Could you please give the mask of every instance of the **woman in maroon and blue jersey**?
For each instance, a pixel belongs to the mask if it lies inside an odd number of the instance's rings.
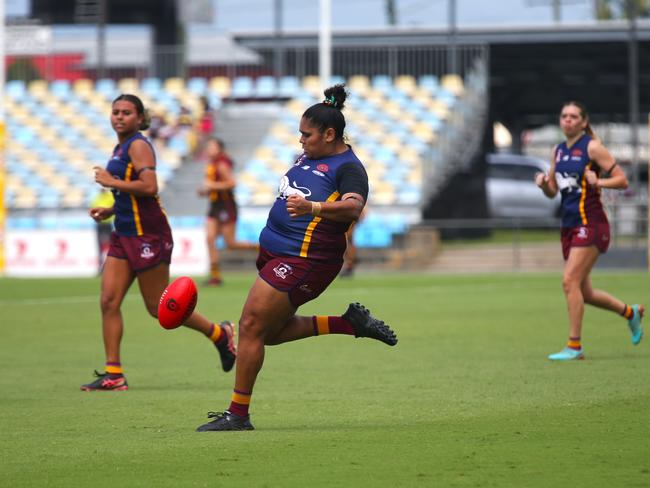
[[[205,286],[221,286],[222,280],[219,263],[219,253],[216,243],[219,236],[223,237],[227,249],[257,249],[257,244],[236,240],[236,226],[238,215],[238,208],[235,198],[235,179],[233,171],[233,161],[226,152],[223,140],[212,136],[206,141],[205,150],[207,160],[204,183],[198,188],[198,194],[208,198],[210,202],[206,222],[206,234],[210,267],[210,278],[205,282]]]
[[[609,223],[600,198],[600,188],[625,189],[628,185],[626,175],[603,144],[594,136],[585,107],[576,101],[564,103],[560,116],[560,126],[567,140],[555,148],[548,175],[541,173],[536,175],[535,182],[550,199],[561,191],[561,234],[562,250],[565,261],[563,277],[563,286],[569,314],[569,339],[565,348],[559,352],[549,355],[550,360],[572,360],[585,358],[580,340],[585,303],[618,313],[627,320],[634,346],[639,343],[643,335],[641,324],[644,309],[642,305],[628,305],[606,292],[592,287],[590,273],[600,253],[606,252],[610,239]]]
[[[369,337],[393,346],[398,342],[395,334],[387,325],[371,316],[368,310],[358,303],[350,304],[346,312],[339,316],[296,316],[299,306],[319,296],[335,278],[341,269],[346,245],[346,233],[351,223],[358,219],[365,205],[368,193],[368,177],[362,164],[344,140],[345,119],[342,113],[347,94],[343,85],[336,85],[325,90],[325,100],[308,108],[301,118],[299,130],[303,153],[280,181],[279,192],[260,237],[260,250],[257,262],[259,275],[250,290],[239,323],[239,338],[235,385],[228,411],[208,414],[213,420],[199,427],[198,431],[253,430],[248,411],[254,384],[263,363],[265,347],[324,334],[344,334],[357,337]]]
[[[169,268],[173,246],[172,233],[158,196],[155,154],[150,143],[140,132],[148,127],[148,119],[142,102],[137,96],[126,94],[116,98],[112,104],[111,124],[118,137],[118,141],[106,168],[95,167],[95,181],[103,187],[111,190],[114,196],[113,207],[95,207],[90,209],[90,215],[96,222],[114,216],[114,228],[107,257],[102,271],[101,298],[102,327],[106,360],[105,373],[95,372],[97,377],[93,382],[81,386],[81,390],[127,390],[128,386],[121,364],[120,347],[123,330],[121,307],[124,298],[133,281],[137,280],[147,310],[151,316],[156,317],[159,300],[169,281]],[[228,322],[214,324],[198,313],[193,313],[183,325],[203,333],[212,340],[219,352],[224,372],[232,369],[236,356],[233,339],[233,326]]]

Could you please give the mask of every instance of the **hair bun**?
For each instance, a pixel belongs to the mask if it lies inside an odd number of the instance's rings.
[[[327,106],[330,106],[339,110],[343,109],[347,97],[347,93],[344,84],[338,84],[328,88],[324,92],[325,98],[322,103]]]

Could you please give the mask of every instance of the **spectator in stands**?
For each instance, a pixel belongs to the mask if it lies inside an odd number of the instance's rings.
[[[207,159],[204,183],[198,188],[198,194],[208,198],[210,202],[206,222],[206,234],[210,267],[210,276],[205,285],[210,286],[221,286],[222,280],[219,263],[219,253],[217,247],[217,238],[222,235],[227,249],[257,249],[257,244],[237,241],[235,236],[238,211],[234,191],[235,183],[232,158],[226,153],[223,141],[213,137],[206,142],[206,153]]]
[[[187,107],[181,105],[180,111],[174,130],[174,137],[179,137],[185,141],[188,148],[187,156],[193,156],[197,147],[197,135],[194,129],[194,123],[191,112]]]
[[[81,386],[81,390],[127,390],[128,386],[121,364],[120,345],[124,327],[121,307],[124,297],[136,278],[147,310],[151,316],[156,317],[159,300],[169,281],[169,268],[173,246],[171,231],[158,197],[155,154],[150,143],[139,131],[148,129],[149,122],[142,101],[134,95],[122,94],[113,101],[110,119],[118,141],[106,168],[95,167],[95,181],[103,187],[111,190],[115,200],[111,207],[98,206],[90,209],[89,214],[97,223],[114,215],[115,229],[112,234],[107,258],[103,268],[101,288],[101,306],[103,337],[106,359],[105,373],[96,373],[96,380]],[[214,324],[195,311],[183,325],[201,332],[209,338],[219,351],[223,369],[227,371],[232,368],[236,356],[233,340],[233,326],[228,322]]]
[[[159,149],[161,145],[167,144],[163,138],[163,134],[162,134],[165,123],[164,117],[156,114],[151,117],[150,126],[148,130],[148,137],[153,144],[156,149]]]
[[[206,96],[202,96],[200,100],[202,108],[202,112],[198,120],[196,129],[197,137],[197,146],[195,156],[196,159],[200,159],[205,151],[208,140],[214,135],[215,128],[214,121],[214,113]]]
[[[568,308],[569,322],[569,338],[566,347],[559,352],[549,355],[550,360],[575,360],[584,358],[581,340],[582,323],[585,303],[618,313],[627,320],[634,346],[639,343],[643,334],[641,322],[644,311],[643,305],[628,305],[604,291],[592,288],[590,273],[600,253],[607,252],[610,236],[609,224],[600,197],[600,188],[625,189],[628,185],[626,175],[603,144],[596,138],[590,125],[586,108],[579,102],[572,101],[564,104],[561,111],[559,124],[567,140],[555,147],[549,174],[538,173],[534,180],[548,198],[553,198],[560,190],[562,222],[561,240],[564,259],[563,288]]]
[[[208,413],[213,420],[199,427],[197,431],[253,430],[248,411],[255,381],[263,363],[265,347],[324,334],[340,334],[377,339],[389,345],[398,343],[395,334],[387,325],[371,316],[368,310],[358,303],[351,304],[342,316],[296,316],[298,307],[320,295],[336,277],[342,266],[346,232],[351,222],[359,218],[368,194],[368,178],[363,166],[343,137],[345,119],[342,112],[347,95],[343,85],[336,85],[325,90],[325,100],[308,108],[301,118],[299,129],[303,153],[280,181],[279,194],[269,214],[267,224],[260,236],[261,247],[257,263],[259,275],[250,290],[239,323],[240,332],[235,385],[229,409],[222,413]]]

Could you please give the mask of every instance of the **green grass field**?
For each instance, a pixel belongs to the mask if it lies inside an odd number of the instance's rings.
[[[451,487],[650,486],[650,373],[650,338],[633,348],[624,320],[612,313],[587,309],[583,337],[587,360],[568,364],[550,363],[545,356],[562,348],[566,339],[566,315],[559,274],[447,275],[370,274],[335,282],[322,298],[302,308],[304,314],[340,314],[350,301],[359,300],[396,329],[400,343],[393,349],[375,341],[339,336],[320,337],[269,348],[251,405],[254,432],[195,433],[209,410],[222,410],[228,405],[234,375],[221,373],[216,352],[203,336],[189,330],[165,331],[146,315],[136,286],[123,306],[126,324],[122,358],[131,388],[128,392],[85,393],[78,390],[103,363],[98,306],[98,280],[0,280],[0,365],[2,369],[0,404],[0,485],[10,487],[187,487],[199,486],[250,487]],[[237,319],[253,274],[230,274],[225,288],[200,290],[198,310],[215,319]],[[650,281],[646,273],[594,273],[593,283],[631,302],[650,301]]]

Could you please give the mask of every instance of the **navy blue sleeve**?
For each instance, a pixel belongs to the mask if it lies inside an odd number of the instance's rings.
[[[361,195],[366,202],[369,192],[368,177],[364,167],[360,164],[356,163],[346,163],[339,168],[336,176],[336,180],[339,193],[343,195],[347,193],[355,193]]]

